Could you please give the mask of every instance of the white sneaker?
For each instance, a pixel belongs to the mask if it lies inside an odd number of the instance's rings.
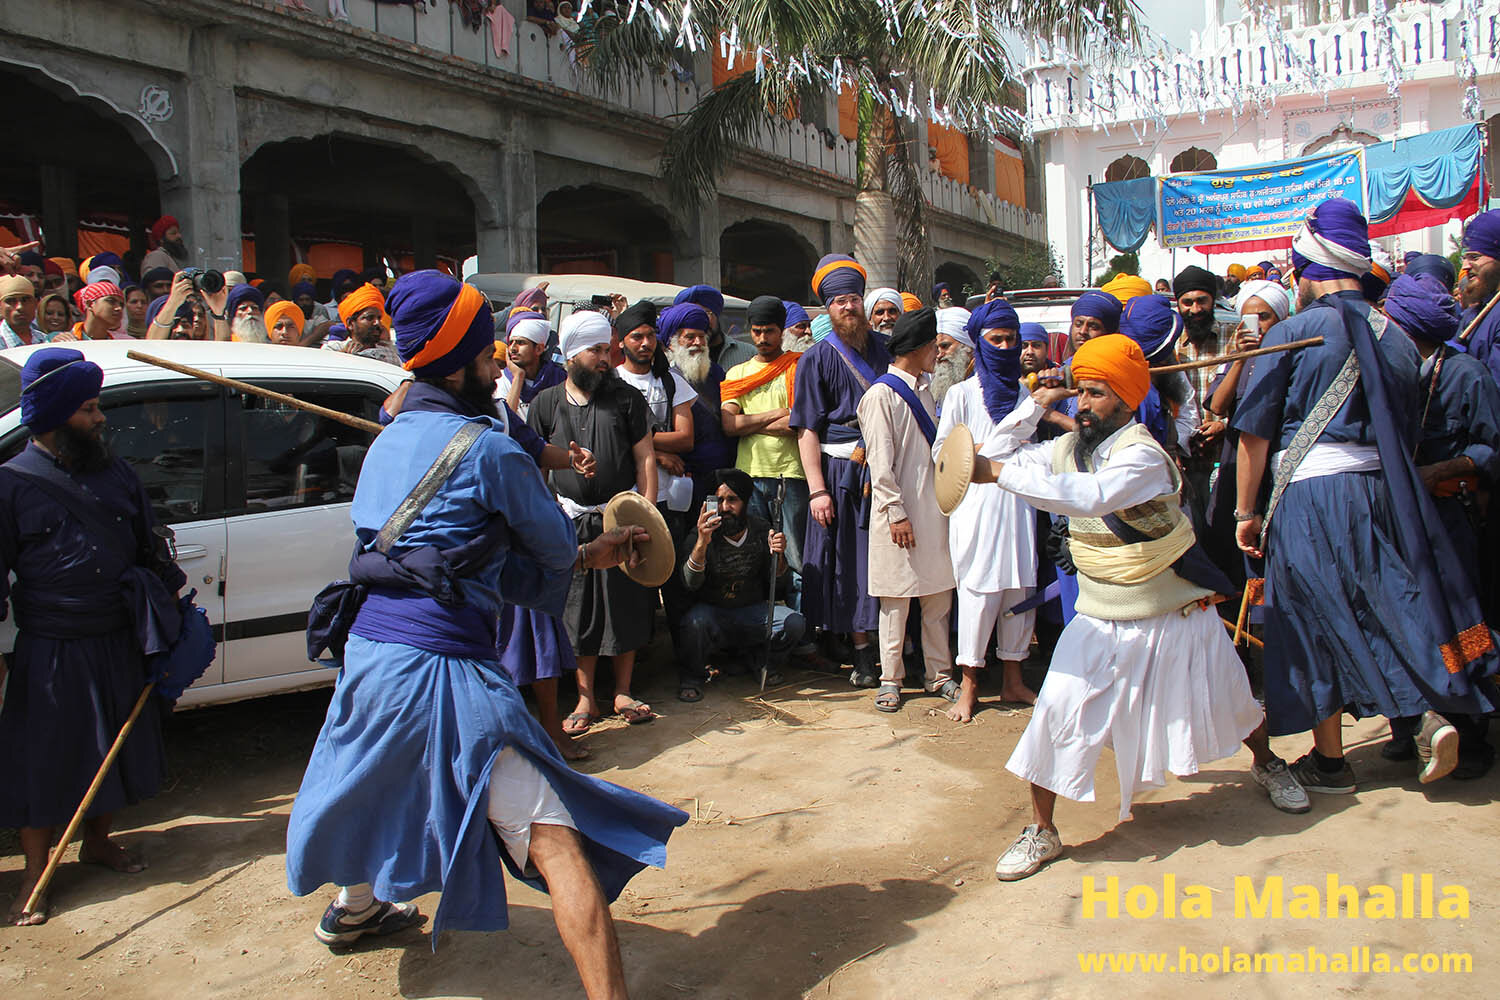
[[[1017,839],[998,860],[995,872],[997,879],[1004,881],[1020,880],[1034,874],[1047,863],[1061,855],[1064,847],[1056,830],[1045,830],[1034,824],[1025,827]]]
[[[1257,764],[1252,765],[1252,776],[1267,792],[1274,807],[1282,811],[1297,814],[1310,811],[1310,801],[1306,792],[1291,773],[1284,759],[1276,758],[1264,766]]]

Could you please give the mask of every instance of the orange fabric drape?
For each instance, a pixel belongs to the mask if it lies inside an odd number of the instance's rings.
[[[929,121],[928,128],[928,145],[935,148],[942,175],[967,186],[970,178],[969,161],[969,148],[967,139],[961,131]]]
[[[778,377],[785,377],[788,399],[788,406],[792,405],[796,365],[801,356],[801,352],[787,352],[773,362],[764,366],[755,374],[736,379],[726,379],[720,386],[720,397],[723,402],[731,401],[770,382]]]
[[[315,268],[319,278],[331,278],[335,272],[341,269],[349,269],[360,273],[364,268],[363,248],[355,244],[330,243],[314,243],[307,248],[306,262]]]
[[[1024,163],[1018,153],[1002,147],[995,150],[994,154],[995,168],[995,195],[999,200],[1025,207],[1025,174]]]
[[[838,132],[848,142],[855,142],[858,137],[858,92],[853,86],[847,86],[839,92],[838,103]]]
[[[80,228],[77,232],[78,259],[85,259],[97,253],[112,252],[122,257],[130,250],[130,241],[126,235],[112,231]]]

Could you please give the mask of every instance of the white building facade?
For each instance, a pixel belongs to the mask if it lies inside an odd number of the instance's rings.
[[[1487,120],[1491,145],[1485,166],[1491,186],[1500,182],[1495,142],[1500,138],[1500,2],[1493,0],[1406,1],[1371,16],[1369,0],[1280,0],[1269,5],[1280,15],[1273,25],[1261,24],[1253,13],[1223,25],[1218,15],[1224,0],[1207,0],[1206,26],[1185,52],[1104,71],[1091,68],[1055,51],[1039,51],[1026,72],[1028,110],[1043,159],[1049,237],[1063,260],[1065,285],[1086,285],[1118,251],[1106,244],[1090,209],[1089,184],[1188,170],[1243,167],[1426,133],[1475,121],[1464,109],[1475,110],[1471,85],[1477,89],[1479,120]],[[1227,266],[1286,254],[1205,255],[1193,250],[1161,248],[1153,231],[1139,251],[1142,277],[1155,281],[1195,262],[1222,274]],[[1444,227],[1393,236],[1381,241],[1397,258],[1408,249],[1447,254],[1460,226],[1455,220]]]

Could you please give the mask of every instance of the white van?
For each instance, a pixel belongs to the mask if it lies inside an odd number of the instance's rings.
[[[177,560],[212,623],[218,643],[217,658],[177,704],[182,707],[219,703],[332,683],[337,670],[330,664],[308,662],[304,640],[311,599],[330,581],[345,578],[355,539],[349,511],[362,462],[374,435],[342,423],[125,357],[130,348],[287,394],[374,421],[382,401],[410,375],[380,361],[314,349],[228,342],[103,341],[68,343],[105,370],[100,403],[107,416],[105,442],[141,477],[158,521],[175,529]],[[0,350],[0,462],[18,453],[29,436],[20,419],[20,369],[36,346]],[[14,647],[14,626],[6,620],[0,650]]]

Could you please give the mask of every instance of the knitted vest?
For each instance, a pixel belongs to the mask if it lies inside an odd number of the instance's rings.
[[[1054,473],[1103,470],[1128,447],[1150,447],[1164,459],[1172,477],[1172,490],[1146,502],[1114,512],[1107,520],[1116,524],[1114,530],[1104,517],[1069,516],[1070,551],[1076,566],[1079,592],[1075,605],[1076,612],[1100,619],[1124,621],[1145,619],[1182,608],[1213,593],[1182,578],[1169,567],[1195,543],[1191,525],[1177,503],[1180,475],[1173,461],[1142,425],[1135,423],[1123,431],[1102,464],[1093,462],[1090,470],[1079,470],[1074,458],[1074,432],[1055,440],[1052,465]]]

